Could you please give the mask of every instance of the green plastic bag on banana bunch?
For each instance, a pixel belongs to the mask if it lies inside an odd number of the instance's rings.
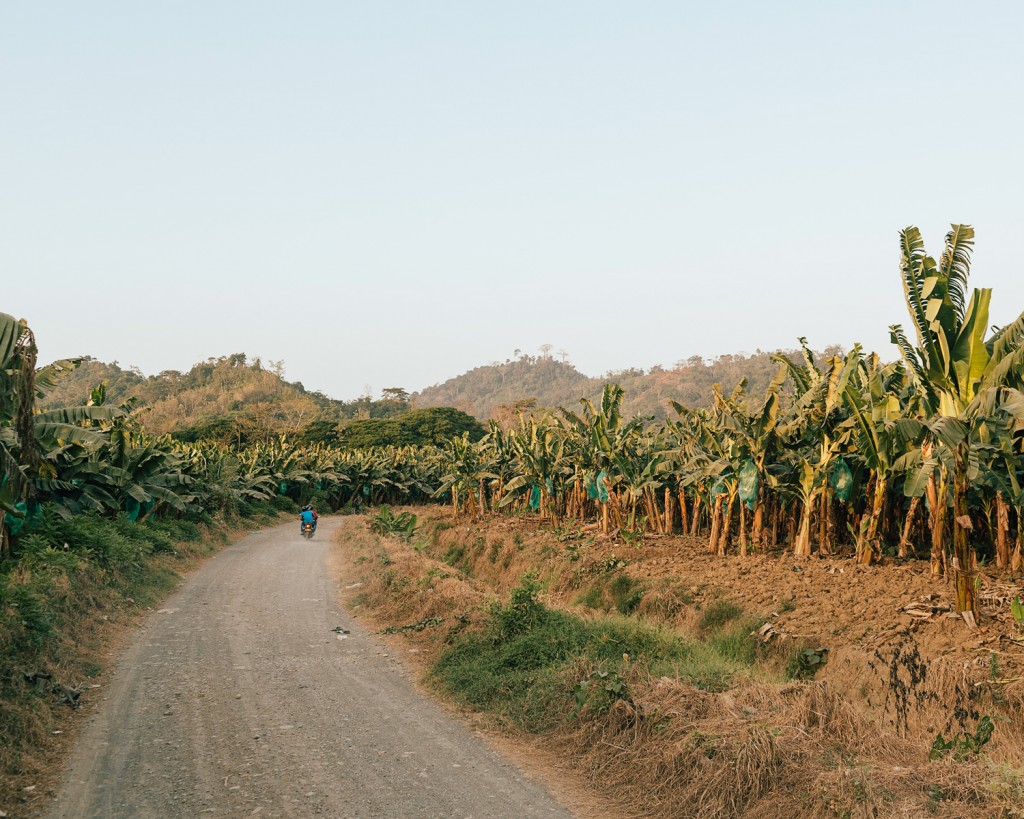
[[[741,467],[739,471],[739,478],[738,493],[741,501],[745,503],[750,511],[754,510],[758,495],[760,480],[759,474],[757,468],[752,460],[746,460]]]
[[[853,474],[843,458],[839,457],[830,474],[830,483],[837,498],[843,502],[847,502],[851,494],[853,486]]]

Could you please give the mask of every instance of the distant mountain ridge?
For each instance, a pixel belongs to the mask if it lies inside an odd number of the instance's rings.
[[[598,399],[606,382],[619,383],[626,391],[623,407],[626,414],[650,415],[661,418],[670,416],[672,400],[693,408],[710,406],[713,385],[717,383],[728,393],[745,377],[751,394],[761,395],[778,369],[769,352],[758,351],[749,355],[723,355],[709,362],[697,356],[678,362],[670,370],[659,366],[646,370],[636,368],[609,372],[600,377],[590,377],[578,371],[573,365],[544,356],[524,356],[501,363],[482,366],[413,394],[411,398],[414,407],[453,406],[481,419],[489,419],[516,402],[534,399],[539,407],[577,409],[581,398]],[[822,351],[822,357],[842,353],[841,347],[831,346]],[[802,356],[799,350],[777,351],[796,361]]]
[[[515,406],[578,409],[580,398],[598,399],[606,382],[619,383],[626,391],[624,412],[664,418],[672,414],[671,400],[692,407],[709,407],[715,382],[728,392],[746,377],[751,395],[761,395],[778,368],[768,353],[759,351],[751,355],[723,355],[709,362],[694,356],[670,368],[628,369],[590,378],[571,365],[548,356],[521,356],[507,362],[481,366],[411,395],[398,388],[387,389],[379,400],[366,395],[350,401],[339,401],[285,380],[280,365],[266,366],[241,354],[208,359],[185,372],[167,371],[151,376],[86,357],[79,368],[66,375],[48,396],[43,406],[71,406],[86,403],[93,387],[105,382],[105,402],[116,405],[133,398],[141,409],[145,425],[155,434],[172,433],[185,439],[212,438],[237,441],[263,439],[277,434],[300,435],[319,440],[337,440],[339,428],[356,419],[395,419],[415,408],[454,407],[483,421],[496,416],[504,421],[515,420]],[[840,351],[833,347],[823,351],[826,356]],[[799,351],[785,351],[795,361]]]

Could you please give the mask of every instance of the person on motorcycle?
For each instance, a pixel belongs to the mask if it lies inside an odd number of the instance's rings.
[[[317,514],[308,503],[302,509],[300,513],[300,534],[303,530],[305,525],[308,523],[312,525],[314,534],[317,526]]]

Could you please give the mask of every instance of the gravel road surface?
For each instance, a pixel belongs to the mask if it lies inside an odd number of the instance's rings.
[[[324,562],[337,522],[324,518],[312,543],[300,539],[296,523],[256,532],[212,558],[143,625],[122,657],[111,682],[75,749],[51,817],[295,816],[384,817],[569,817],[569,812],[479,737],[417,691],[385,645],[342,612]],[[346,635],[331,631],[339,626],[351,632]]]

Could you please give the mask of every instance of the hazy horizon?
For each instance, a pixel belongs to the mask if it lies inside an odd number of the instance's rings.
[[[1021,130],[1024,62],[1018,43],[1024,6],[1008,2],[953,3],[759,4],[525,2],[511,6],[466,3],[194,2],[162,6],[103,0],[96,3],[10,4],[0,12],[0,101],[9,125],[0,132],[0,218],[8,229],[0,248],[1,310],[29,320],[44,359],[86,354],[153,373],[236,352],[286,362],[286,378],[340,399],[393,385],[416,391],[481,365],[550,343],[586,374],[762,349],[791,348],[805,335],[813,349],[856,343],[894,359],[886,327],[908,321],[898,272],[898,231],[916,223],[936,258],[950,222],[972,223],[978,231],[971,286],[994,288],[991,321],[1005,325],[1024,309]]]

